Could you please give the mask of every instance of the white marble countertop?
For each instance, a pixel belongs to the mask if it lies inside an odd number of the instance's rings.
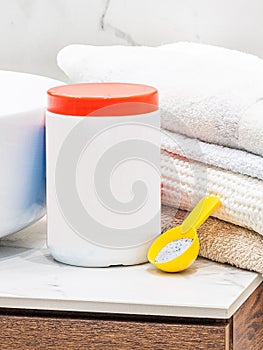
[[[11,308],[39,309],[96,312],[171,316],[186,317],[217,318],[230,318],[239,307],[257,287],[263,279],[259,274],[238,269],[226,265],[214,263],[204,259],[198,259],[194,265],[185,272],[178,274],[172,274],[162,273],[149,264],[127,267],[95,268],[82,268],[65,265],[54,261],[45,245],[45,221],[43,220],[30,228],[0,240],[0,307]]]

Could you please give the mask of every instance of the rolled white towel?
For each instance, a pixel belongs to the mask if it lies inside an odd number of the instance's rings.
[[[166,129],[208,142],[249,151],[263,156],[263,61],[255,56],[236,51],[202,44],[188,43],[176,43],[157,47],[105,46],[71,45],[61,50],[58,55],[58,63],[60,67],[69,77],[72,82],[112,81],[142,83],[156,86],[160,93],[160,104],[162,112],[162,127]]]

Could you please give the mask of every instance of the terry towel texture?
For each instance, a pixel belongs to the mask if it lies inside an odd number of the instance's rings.
[[[255,56],[236,51],[202,44],[190,43],[176,43],[158,47],[102,46],[72,45],[62,49],[58,55],[58,64],[73,82],[88,81],[112,81],[141,83],[156,86],[159,90],[162,121],[162,127],[169,130],[208,142],[238,149],[242,149],[263,156],[263,61]]]
[[[230,148],[205,142],[172,132],[167,131],[163,129],[162,132],[162,140],[161,145],[162,149],[188,159],[200,162],[208,165],[214,166],[240,174],[243,174],[263,180],[263,157],[244,151]]]
[[[162,189],[162,203],[167,205],[186,210],[190,210],[204,195],[216,195],[221,199],[222,206],[213,213],[215,217],[253,230],[263,235],[263,181],[243,175],[237,174],[218,168],[205,166],[204,164],[188,160],[177,155],[162,150],[161,157]]]
[[[199,255],[217,262],[227,263],[237,267],[254,271],[263,274],[263,237],[256,233],[229,223],[224,222],[214,218],[210,218],[198,229],[198,234],[200,241],[200,250]],[[162,231],[166,231],[170,228],[181,224],[187,214],[187,212],[166,206],[162,206]]]

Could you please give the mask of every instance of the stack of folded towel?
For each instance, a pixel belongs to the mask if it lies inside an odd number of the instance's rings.
[[[111,81],[139,83],[153,85],[159,89],[160,97],[162,131],[162,192],[163,214],[163,229],[181,221],[183,212],[174,210],[166,206],[189,210],[205,195],[218,195],[223,205],[213,215],[220,220],[212,218],[200,229],[201,250],[199,254],[210,259],[263,273],[263,60],[254,56],[222,48],[199,44],[187,43],[177,43],[156,48],[146,47],[98,47],[83,45],[72,45],[63,49],[58,56],[58,64],[73,82]],[[179,218],[175,216],[176,211]]]

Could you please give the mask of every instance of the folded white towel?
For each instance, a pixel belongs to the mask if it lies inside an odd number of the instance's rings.
[[[246,175],[263,180],[263,157],[244,151],[218,145],[212,144],[195,139],[190,138],[186,136],[164,130],[162,130],[162,141],[161,145],[162,149],[188,159],[200,162],[205,164],[210,165],[234,172],[235,173]]]
[[[223,205],[212,214],[220,219],[255,231],[263,235],[263,181],[243,175],[233,173],[222,169],[204,165],[200,163],[190,161],[183,159],[176,155],[162,150],[161,159],[162,183],[162,203],[182,209],[189,210],[205,195],[218,195]]]
[[[160,104],[162,112],[162,127],[169,130],[208,142],[235,148],[243,149],[263,156],[263,60],[251,55],[227,49],[200,44],[188,43],[176,43],[155,48],[149,47],[102,46],[72,45],[62,49],[58,55],[58,64],[73,82],[94,81],[113,81],[142,83],[156,86],[160,93]]]

